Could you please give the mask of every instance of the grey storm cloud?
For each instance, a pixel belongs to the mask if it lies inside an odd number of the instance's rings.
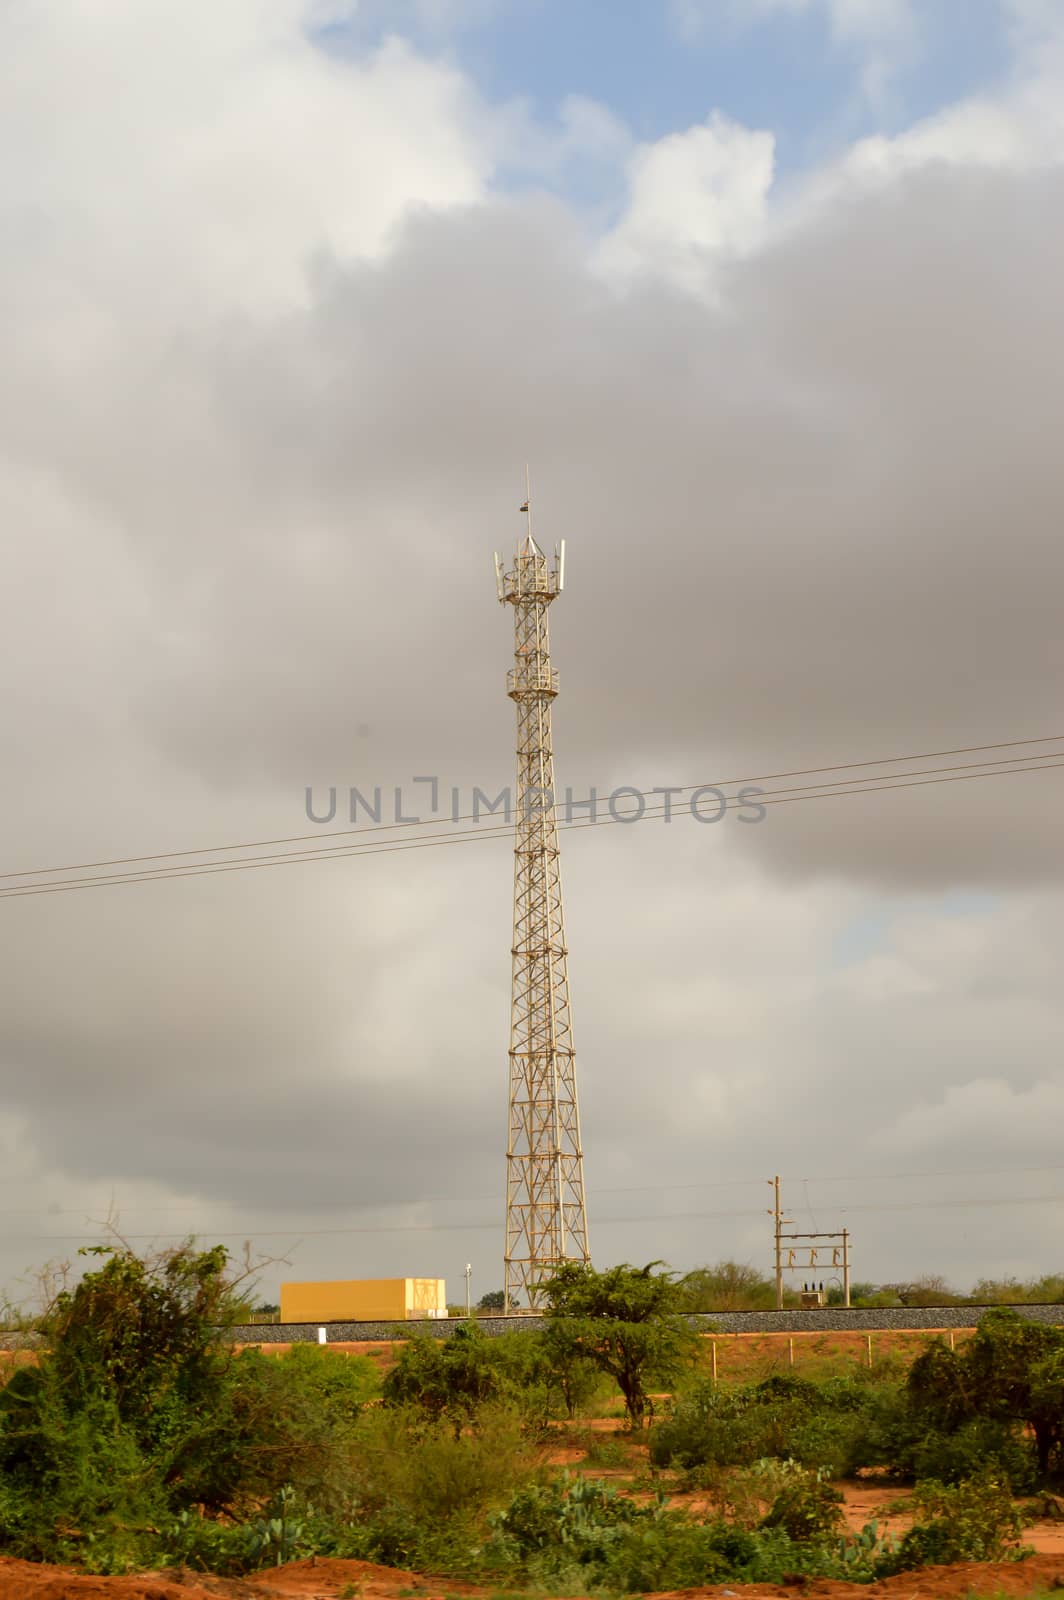
[[[181,471],[165,430],[150,453],[171,467],[163,513],[192,573],[176,574],[165,556],[145,574],[174,646],[155,654],[135,699],[140,732],[169,758],[223,784],[261,773],[288,783],[400,776],[417,761],[470,782],[505,777],[498,689],[505,630],[491,603],[489,549],[512,539],[522,456],[534,462],[543,537],[568,536],[571,583],[555,624],[565,693],[558,733],[574,776],[586,785],[652,762],[662,781],[680,783],[1054,732],[1061,656],[1055,598],[1064,569],[1055,438],[1060,380],[1061,177],[929,171],[815,219],[730,273],[721,310],[657,286],[619,296],[589,273],[573,222],[549,204],[509,205],[412,223],[384,262],[324,275],[310,307],[270,328],[215,329],[159,380],[218,417],[222,482]],[[742,841],[791,875],[820,871],[889,884],[1034,881],[1058,868],[1053,780],[944,786],[890,800],[805,808]],[[107,492],[126,519],[158,519],[139,484],[131,493],[118,455]]]

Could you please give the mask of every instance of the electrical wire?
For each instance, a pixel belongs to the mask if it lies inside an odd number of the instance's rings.
[[[446,835],[418,836],[411,840],[330,848],[323,851],[295,852],[155,870],[147,873],[94,875],[83,879],[54,880],[20,885],[0,886],[0,899],[73,892],[87,888],[114,887],[253,870],[288,864],[335,860],[340,858],[466,844],[481,840],[512,838],[513,830],[510,824]],[[861,788],[820,784],[798,787],[793,790],[762,791],[755,801],[735,796],[725,797],[721,812],[809,800],[829,799],[994,777],[1014,776],[1036,771],[1055,770],[1064,765],[1064,759],[1023,766],[1014,764],[1019,761],[1034,762],[1034,757],[1012,758],[1012,765],[973,772],[957,772],[956,768],[918,769],[931,774],[952,772],[953,776],[924,776],[914,781],[871,783],[866,780],[842,780],[838,783],[860,782]],[[658,807],[645,807],[638,818],[624,815],[555,824],[560,832],[630,823],[648,817],[665,815],[668,802]],[[988,761],[970,764],[982,769],[992,765]],[[721,788],[722,784],[696,786],[700,788]],[[634,792],[636,798],[653,791]]]
[[[818,1173],[815,1178],[780,1177],[783,1184],[854,1184],[907,1184],[932,1178],[1041,1178],[1047,1173],[1064,1173],[1064,1165],[1048,1166],[948,1166],[923,1173]],[[593,1201],[603,1195],[682,1194],[709,1189],[760,1189],[770,1178],[723,1178],[716,1181],[691,1184],[613,1184],[591,1187],[586,1192]],[[454,1194],[429,1194],[407,1199],[408,1205],[433,1205],[438,1202],[501,1205],[505,1202],[501,1194],[458,1195]],[[345,1200],[300,1200],[299,1211],[351,1211],[366,1210],[365,1206]],[[127,1208],[138,1216],[178,1216],[183,1212],[199,1214],[203,1206],[133,1206]],[[0,1216],[44,1216],[42,1209],[23,1206],[0,1207]],[[50,1207],[49,1216],[84,1216],[90,1205]],[[26,1184],[32,1180],[23,1172],[14,1178],[0,1178],[0,1182]],[[115,1201],[115,1210],[122,1211],[124,1207]]]
[[[855,1182],[866,1183],[901,1183],[944,1178],[1012,1178],[1064,1172],[1064,1163],[1047,1166],[995,1168],[939,1169],[919,1172],[842,1174],[817,1174],[812,1178],[781,1175],[781,1183],[794,1184]],[[665,1194],[761,1186],[772,1181],[759,1177],[688,1183],[663,1182],[655,1184],[587,1187],[590,1198],[613,1194]],[[439,1202],[504,1204],[502,1194],[450,1194],[436,1193],[408,1198],[404,1204],[424,1205]],[[300,1201],[300,1210],[352,1210],[367,1209],[363,1205],[345,1200],[304,1200]],[[134,1205],[128,1208],[137,1216],[155,1215],[172,1216],[187,1212],[199,1215],[202,1208],[185,1206],[142,1207]],[[0,1216],[41,1216],[45,1214],[38,1208],[0,1208]],[[90,1208],[83,1206],[49,1209],[48,1214],[85,1216]],[[0,1177],[0,1181],[23,1185],[33,1180],[24,1173],[14,1177]],[[116,1212],[124,1208],[115,1200]]]
[[[195,1230],[193,1237],[200,1234],[219,1239],[232,1238],[247,1239],[250,1233],[262,1240],[347,1236],[377,1236],[411,1233],[489,1232],[498,1230],[498,1217],[482,1222],[400,1224],[380,1226],[347,1226],[298,1230],[286,1229]],[[832,1208],[837,1215],[884,1213],[934,1209],[989,1210],[1018,1206],[1064,1204],[1064,1194],[1045,1194],[1035,1196],[986,1198],[979,1197],[876,1204],[864,1203]],[[766,1214],[763,1208],[642,1214],[634,1216],[597,1216],[595,1228],[712,1220],[760,1218]],[[27,1242],[92,1242],[111,1229],[101,1222],[100,1232],[89,1234],[6,1234],[7,1238]],[[189,1238],[188,1232],[163,1232],[127,1233],[120,1229],[122,1239],[134,1241]]]
[[[223,852],[266,847],[336,837],[348,837],[367,833],[375,835],[422,825],[441,826],[448,822],[479,821],[480,812],[473,812],[452,817],[367,825],[345,829],[184,849],[176,851],[28,869],[0,873],[0,880],[42,876],[68,871],[84,871],[109,866],[131,865],[158,860],[172,860],[195,855],[215,855]],[[815,776],[822,773],[858,770],[873,766],[890,766],[905,761],[937,760],[949,756],[1064,742],[1062,734],[871,759],[804,769],[796,769],[675,787],[674,794],[688,793],[700,788],[729,787],[794,777]],[[1001,758],[994,762],[966,764],[972,766],[999,765],[1006,760],[1023,761],[1037,759],[1033,757]],[[592,802],[590,797],[570,802],[572,807],[582,808]],[[645,798],[656,791],[644,790],[636,792]],[[880,774],[897,777],[905,774]]]

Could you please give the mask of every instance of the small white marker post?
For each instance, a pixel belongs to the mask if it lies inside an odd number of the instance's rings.
[[[327,1331],[326,1327],[322,1326],[318,1328],[318,1341],[319,1345],[325,1345],[327,1342]]]

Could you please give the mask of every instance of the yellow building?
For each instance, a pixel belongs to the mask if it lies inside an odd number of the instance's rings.
[[[402,1278],[375,1280],[349,1280],[301,1283],[282,1283],[280,1293],[280,1322],[285,1323],[410,1320],[447,1317],[445,1279]]]

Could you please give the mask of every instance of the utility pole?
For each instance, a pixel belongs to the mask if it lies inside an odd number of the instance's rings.
[[[776,1310],[783,1310],[782,1228],[784,1223],[781,1207],[780,1186],[780,1178],[777,1174],[771,1182],[774,1190],[774,1206],[771,1214],[774,1220],[774,1253]]]
[[[533,537],[530,490],[522,508],[528,524],[509,571],[494,557],[499,602],[513,606],[515,633],[514,668],[508,673],[507,692],[517,711],[517,770],[509,1112],[504,1293],[504,1312],[519,1308],[523,1296],[535,1308],[544,1284],[565,1260],[590,1261],[565,940],[554,780],[551,705],[558,691],[558,675],[551,667],[547,611],[564,584],[564,542],[557,548],[553,568]]]
[[[466,1311],[466,1319],[469,1320],[471,1315],[471,1297],[470,1286],[472,1269],[471,1264],[467,1263],[465,1269],[465,1289]]]
[[[851,1305],[851,1292],[849,1246],[849,1229],[842,1229],[842,1257],[844,1306],[848,1309]]]

